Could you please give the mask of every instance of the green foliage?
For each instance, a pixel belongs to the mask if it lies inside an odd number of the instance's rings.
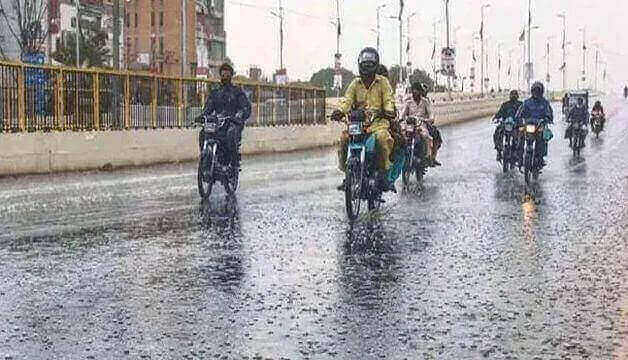
[[[423,70],[415,69],[410,76],[410,82],[419,81],[425,85],[426,85],[429,91],[432,92],[434,91],[434,81],[431,77],[427,72]],[[394,64],[389,71],[389,78],[391,85],[394,89],[397,85],[399,81],[399,66]],[[406,74],[407,75],[404,69],[404,78]]]
[[[335,97],[337,93],[333,86],[333,80],[335,71],[331,68],[325,68],[327,69],[322,69],[317,72],[313,74],[309,82],[310,85],[320,87],[325,89],[327,97]],[[350,83],[356,76],[349,70],[343,68],[341,69],[342,79],[342,86],[341,95],[343,94]]]
[[[80,56],[80,67],[108,67],[111,56],[106,43],[106,33],[102,32],[84,33],[80,38],[79,48]],[[65,44],[58,47],[56,51],[52,55],[53,59],[67,66],[76,66],[76,36],[69,36]]]

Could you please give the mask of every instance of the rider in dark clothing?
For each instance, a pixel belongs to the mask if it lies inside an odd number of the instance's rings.
[[[239,166],[240,155],[239,150],[242,132],[246,121],[251,116],[251,105],[246,95],[241,88],[233,85],[232,80],[234,72],[233,68],[229,63],[224,63],[220,68],[221,83],[211,91],[207,99],[203,112],[203,116],[208,116],[214,113],[225,116],[230,116],[232,120],[229,126],[224,144],[227,148],[225,153],[232,155],[237,153],[237,157],[231,157],[231,164],[235,166]],[[203,130],[199,135],[199,147],[202,147],[204,136]]]
[[[603,131],[605,123],[605,115],[603,107],[600,101],[598,101],[600,100],[596,101],[592,109],[592,113],[597,111],[600,112],[601,116],[601,120],[600,122],[602,131]],[[593,116],[591,116],[591,120],[590,123],[593,128]]]
[[[499,119],[502,121],[509,117],[515,118],[516,113],[519,108],[523,103],[518,100],[519,96],[517,90],[512,90],[510,93],[510,100],[502,104],[499,110],[494,117],[494,119]],[[497,152],[498,162],[501,158],[502,154],[503,133],[504,129],[502,122],[496,129],[493,136],[494,140],[494,145]]]
[[[577,105],[570,110],[567,121],[570,123],[566,131],[566,137],[569,138],[570,144],[570,148],[572,144],[572,123],[582,123],[586,126],[589,115],[583,99],[579,97]]]

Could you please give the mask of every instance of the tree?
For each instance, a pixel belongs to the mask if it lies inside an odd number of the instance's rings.
[[[79,65],[89,67],[108,67],[110,56],[109,49],[106,44],[107,34],[102,31],[81,31],[79,47],[80,56]],[[57,50],[52,55],[53,59],[67,66],[76,66],[76,36],[69,36],[66,42],[57,48]]]
[[[333,82],[335,70],[331,68],[325,68],[327,69],[322,69],[317,72],[313,74],[309,82],[311,85],[320,87],[325,89],[327,97],[331,97],[336,96],[337,92],[333,87]],[[350,82],[356,77],[350,70],[343,68],[341,69],[342,81],[342,87],[341,94],[344,94],[345,91]]]
[[[411,74],[409,79],[411,83],[415,81],[419,81],[428,87],[428,91],[434,91],[434,81],[428,73],[423,70],[415,69],[413,73]],[[399,78],[399,65],[395,65],[390,68],[389,74],[389,78],[392,86],[394,90],[398,84]],[[404,69],[404,77],[408,76]]]
[[[43,45],[48,35],[48,0],[0,0],[0,26],[4,27],[17,44],[20,51],[20,55],[40,53]],[[4,43],[0,43],[0,54],[5,55]]]

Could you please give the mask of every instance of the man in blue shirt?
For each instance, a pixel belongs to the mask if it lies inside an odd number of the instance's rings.
[[[520,124],[525,124],[527,118],[535,121],[537,126],[545,126],[548,124],[553,124],[553,111],[549,102],[544,97],[544,87],[542,83],[537,81],[532,85],[531,90],[532,96],[524,101],[523,105],[519,109],[516,116],[516,121]],[[544,158],[547,154],[548,150],[547,142],[542,136],[538,136],[537,140]],[[547,165],[544,159],[542,160],[543,166]]]
[[[221,83],[211,91],[206,101],[203,112],[203,116],[208,116],[214,113],[225,116],[230,116],[232,120],[227,131],[227,135],[224,143],[228,154],[237,156],[231,158],[231,165],[238,167],[240,159],[239,148],[241,139],[241,135],[245,124],[251,113],[251,105],[246,95],[241,88],[233,85],[232,80],[234,72],[233,68],[229,63],[225,63],[219,68]],[[199,135],[199,147],[202,147],[204,136],[203,130]]]

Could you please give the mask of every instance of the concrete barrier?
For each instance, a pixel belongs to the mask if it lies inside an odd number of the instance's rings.
[[[44,173],[146,165],[159,163],[192,161],[197,159],[198,151],[198,130],[190,129],[163,129],[157,130],[66,132],[0,134],[0,175],[10,175],[32,173]],[[339,124],[333,123],[326,125],[261,127],[246,128],[243,135],[242,150],[244,155],[301,150],[334,145],[338,140],[343,127]],[[434,104],[436,123],[442,125],[474,119],[495,114],[500,103],[506,98],[491,98],[480,100],[469,100]]]

